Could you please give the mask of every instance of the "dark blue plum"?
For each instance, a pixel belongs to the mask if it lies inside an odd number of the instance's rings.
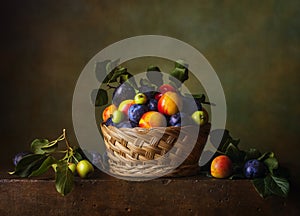
[[[106,122],[104,124],[107,126],[114,126],[114,124],[111,117],[109,118],[108,118]]]
[[[99,165],[102,160],[102,156],[99,152],[95,151],[90,151],[92,152],[89,152],[90,157],[89,159],[92,164],[97,166],[98,165]]]
[[[144,86],[139,87],[139,92],[145,94],[148,100],[154,98],[154,96],[156,92],[155,90],[154,92],[154,87]]]
[[[129,121],[131,125],[132,128],[138,127],[139,125],[140,124],[135,122]]]
[[[150,101],[151,98],[152,99],[154,99],[155,95],[157,92],[155,91],[147,91],[149,92],[144,92],[144,93]]]
[[[168,122],[170,126],[174,126],[178,127],[183,126],[190,125],[192,124],[192,120],[190,116],[188,114],[184,113],[181,113],[179,112],[171,116],[170,117]]]
[[[129,121],[124,121],[116,125],[117,128],[132,128],[131,122]]]
[[[256,178],[264,177],[266,173],[266,168],[263,162],[260,161],[256,159],[252,159],[247,161],[244,166],[244,174],[246,178],[251,178],[249,179]]]
[[[136,93],[135,90],[129,83],[126,82],[116,88],[113,93],[113,96],[112,100],[113,104],[114,104],[118,107],[121,102],[128,99],[133,99]]]
[[[109,162],[108,164],[109,158],[107,154],[107,152],[104,152],[102,155],[102,162],[101,166],[105,168],[108,168],[109,166]]]
[[[158,110],[157,105],[158,107],[158,101],[155,99],[150,99],[148,102],[148,106],[147,104],[149,111],[157,111]]]
[[[174,126],[180,124],[181,126],[181,116],[179,112],[175,114],[174,114],[171,116],[170,117],[169,121],[169,125]]]
[[[128,111],[128,116],[130,121],[137,123],[139,123],[140,119],[141,119],[142,115],[148,111],[148,107],[145,105],[138,104],[135,104],[131,105]]]
[[[30,152],[20,152],[16,154],[13,158],[13,164],[16,166],[22,158],[32,153]]]

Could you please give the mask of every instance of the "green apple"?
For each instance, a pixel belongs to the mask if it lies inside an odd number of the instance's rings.
[[[192,117],[193,121],[197,124],[201,126],[205,125],[208,121],[208,115],[207,111],[203,109],[204,110],[199,110],[194,112],[191,117]]]
[[[130,99],[126,100],[125,100],[121,102],[118,108],[118,110],[122,111],[125,115],[128,115],[128,111],[130,107],[130,106],[134,104],[134,100]]]
[[[71,173],[75,173],[76,169],[76,164],[74,163],[69,162],[68,164],[68,168],[73,172]]]
[[[122,112],[123,111],[117,110],[113,112],[112,117],[112,122],[116,124],[121,123],[124,118],[124,113]]]
[[[84,159],[85,160],[82,160],[77,163],[76,170],[78,174],[81,178],[85,178],[89,176],[89,174],[93,173],[94,172],[94,168],[93,166],[88,160]]]
[[[135,95],[134,100],[135,104],[145,104],[147,101],[147,96],[146,95],[142,93],[139,93]]]

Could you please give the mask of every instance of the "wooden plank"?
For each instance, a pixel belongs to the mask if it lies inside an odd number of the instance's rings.
[[[88,215],[194,215],[300,215],[295,203],[289,201],[289,199],[285,199],[274,197],[263,199],[258,195],[250,181],[246,180],[221,180],[208,178],[199,176],[187,178],[165,178],[142,182],[137,182],[121,180],[110,177],[100,173],[94,179],[84,179],[76,178],[74,190],[64,198],[56,192],[53,179],[48,177],[37,179],[23,179],[13,178],[6,176],[1,176],[0,185],[0,216],[13,215],[79,215],[83,216]]]

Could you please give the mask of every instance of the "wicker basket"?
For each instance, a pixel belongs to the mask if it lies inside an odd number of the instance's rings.
[[[199,170],[198,162],[201,154],[206,143],[210,128],[210,124],[209,123],[201,127],[201,128],[193,126],[175,127],[155,128],[147,129],[136,127],[138,128],[118,128],[111,126],[100,125],[103,135],[107,151],[108,161],[107,168],[111,174],[122,177],[133,178],[149,178],[165,176],[170,176],[174,177],[195,175]]]

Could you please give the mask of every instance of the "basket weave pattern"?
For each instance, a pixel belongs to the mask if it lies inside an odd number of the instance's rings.
[[[102,131],[107,151],[109,168],[110,172],[118,176],[139,177],[160,176],[165,173],[169,176],[186,176],[195,174],[198,170],[198,162],[206,142],[210,129],[210,124],[207,124],[201,127],[200,132],[198,128],[197,135],[191,136],[193,126],[176,127],[156,128],[147,129],[143,128],[118,128],[101,124],[100,126]],[[195,143],[192,149],[187,147],[191,143]],[[183,163],[175,165],[179,161]]]

